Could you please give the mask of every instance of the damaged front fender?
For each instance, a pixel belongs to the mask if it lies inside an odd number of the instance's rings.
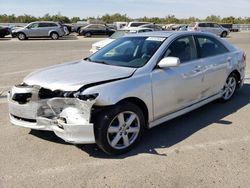
[[[12,124],[19,126],[33,129],[54,131],[57,136],[61,138],[67,142],[79,144],[86,143],[95,143],[94,130],[94,125],[90,122],[92,106],[97,101],[93,100],[81,100],[77,98],[68,98],[64,97],[47,99],[40,100],[37,96],[37,92],[32,91],[35,89],[27,88],[22,88],[18,87],[13,89],[8,95],[10,118]],[[21,104],[17,99],[13,100],[13,96],[25,96],[26,93],[32,93],[31,99],[23,100]]]
[[[92,123],[90,123],[92,105],[96,102],[94,100],[90,101],[83,101],[76,98],[56,98],[50,99],[47,103],[53,112],[55,117],[54,124],[52,128],[56,135],[68,142],[75,143],[95,143],[94,131],[94,127]]]

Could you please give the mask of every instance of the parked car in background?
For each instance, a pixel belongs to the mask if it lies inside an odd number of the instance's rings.
[[[0,38],[2,38],[10,34],[11,32],[10,28],[6,27],[0,26]]]
[[[177,24],[172,26],[172,30],[177,31],[187,31],[188,29],[188,25],[184,24]]]
[[[148,32],[152,32],[154,30],[150,28],[133,27],[131,27],[129,28],[126,27],[120,30],[118,30],[108,38],[101,41],[97,42],[93,44],[91,50],[90,48],[90,52],[91,54],[96,52],[108,44],[114,41],[114,40],[127,34],[132,34]]]
[[[72,32],[75,32],[79,34],[80,30],[82,27],[87,27],[85,26],[89,25],[89,23],[85,21],[79,21],[76,23],[71,24],[73,25]]]
[[[63,30],[65,30],[65,35],[67,35],[73,32],[73,25],[71,24],[62,24],[64,28],[65,27],[67,28]]]
[[[227,29],[216,23],[208,22],[195,22],[190,25],[189,24],[188,30],[191,31],[196,31],[209,32],[215,34],[224,38],[228,36],[230,32],[229,29]]]
[[[59,137],[70,143],[77,144],[95,143],[105,152],[109,154],[121,154],[129,151],[139,142],[145,129],[150,128],[189,112],[217,99],[225,102],[230,100],[238,89],[242,87],[244,82],[246,61],[245,53],[227,42],[212,34],[199,32],[173,32],[151,32],[121,37],[87,58],[74,62],[49,67],[32,73],[25,78],[21,84],[14,86],[8,94],[9,117],[12,124],[32,129],[52,131]]]
[[[116,29],[116,30],[120,30],[127,26],[128,24],[128,22],[114,22],[113,24],[115,25]]]
[[[24,40],[30,38],[49,37],[54,40],[56,40],[65,35],[64,27],[60,24],[55,22],[42,21],[40,22],[33,22],[22,28],[14,30],[12,33],[13,35],[18,37],[19,40]]]
[[[80,29],[79,34],[80,35],[87,37],[91,37],[93,35],[104,35],[111,36],[115,31],[115,30],[110,28],[105,25],[101,24],[91,24],[87,26]]]
[[[162,31],[163,29],[161,26],[153,23],[149,23],[151,24],[145,24],[138,27],[141,28],[149,28],[153,30],[154,31]]]
[[[134,22],[129,22],[127,26],[128,27],[138,27],[142,25],[149,24],[151,23],[149,22],[142,22],[132,21]]]
[[[221,26],[227,29],[231,32],[239,32],[239,29],[238,28],[234,28],[233,25],[233,24],[222,23],[221,25],[220,23]]]

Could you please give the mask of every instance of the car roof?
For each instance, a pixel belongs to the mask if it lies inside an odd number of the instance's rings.
[[[148,29],[153,30],[151,28],[147,28],[137,27],[125,27],[119,30],[127,30],[132,31],[130,30],[136,31]]]
[[[37,21],[33,22],[30,23],[57,23],[59,22],[47,21]]]
[[[204,35],[212,37],[216,37],[215,35],[207,32],[188,31],[152,31],[154,32],[149,32],[134,34],[129,35],[129,37],[133,36],[142,37],[162,37],[167,38],[174,35],[176,36],[189,35]]]

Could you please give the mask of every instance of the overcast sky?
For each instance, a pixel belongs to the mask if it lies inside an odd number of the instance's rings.
[[[250,0],[210,0],[206,1],[202,0],[0,0],[0,14],[14,14],[19,15],[24,14],[28,14],[36,16],[42,16],[47,13],[52,14],[57,14],[58,12],[69,17],[78,16],[82,18],[86,17],[103,15],[107,13],[110,14],[117,13],[126,14],[130,17],[134,18],[146,16],[151,17],[164,17],[168,15],[174,15],[179,18],[183,18],[192,16],[200,18],[204,18],[209,15],[218,15],[223,17],[232,16],[250,17]]]

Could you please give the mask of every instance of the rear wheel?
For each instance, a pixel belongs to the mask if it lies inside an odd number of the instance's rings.
[[[227,36],[227,32],[225,30],[221,35],[222,38],[226,38]]]
[[[23,40],[27,39],[26,35],[23,33],[19,33],[18,32],[17,37],[19,40]]]
[[[230,74],[226,81],[226,82],[223,89],[223,94],[221,100],[223,102],[229,101],[233,96],[236,90],[237,86],[237,76],[233,73],[231,74]]]
[[[54,32],[53,31],[50,35],[51,39],[55,40],[59,39],[59,37],[58,33]]]
[[[91,37],[92,36],[91,33],[87,32],[86,34],[85,32],[85,37]]]
[[[96,142],[99,147],[105,152],[109,154],[120,154],[125,153],[132,149],[138,142],[142,136],[145,124],[145,119],[142,112],[139,107],[131,103],[125,102],[117,105],[116,106],[102,112],[96,117],[95,126],[95,132]]]

